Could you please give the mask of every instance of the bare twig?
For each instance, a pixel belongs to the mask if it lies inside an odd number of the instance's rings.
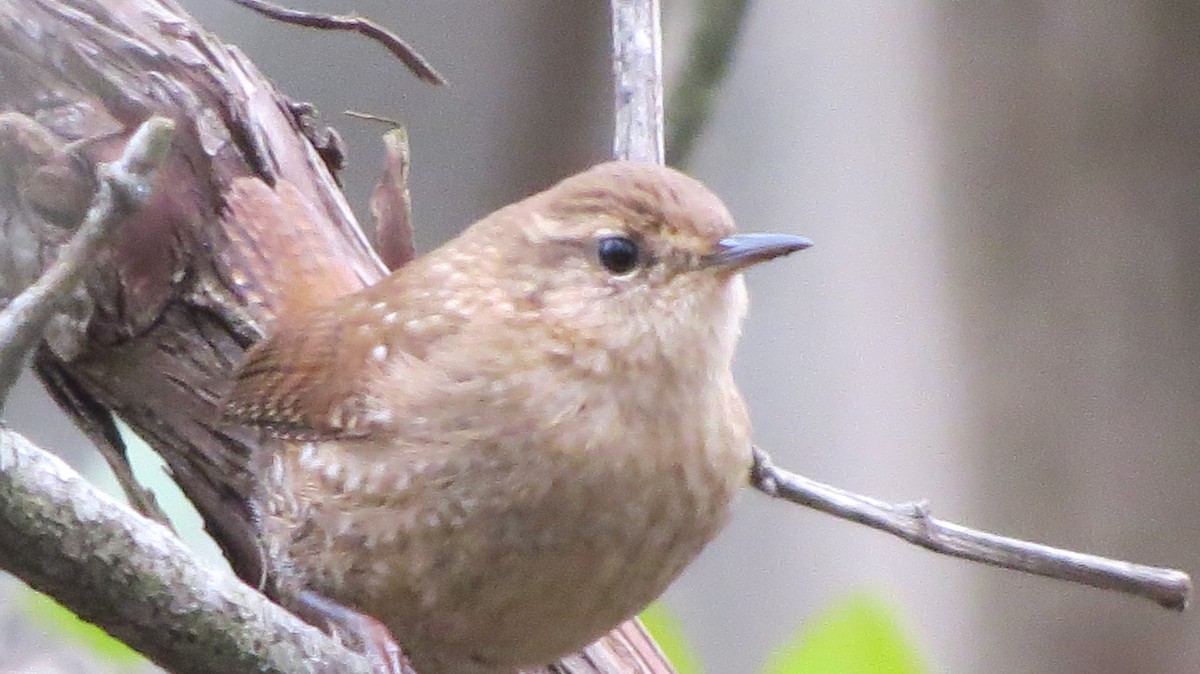
[[[101,492],[56,457],[40,449],[15,432],[0,429],[0,567],[17,575],[32,587],[54,597],[83,618],[98,625],[172,672],[368,672],[366,661],[225,572],[218,572],[200,563],[168,530],[138,515]]]
[[[276,20],[286,23],[325,30],[338,30],[355,32],[379,43],[395,56],[415,75],[423,81],[437,85],[445,85],[446,81],[425,58],[400,37],[386,28],[368,19],[354,15],[333,15],[295,10],[262,0],[232,0],[234,2]]]
[[[658,0],[611,0],[615,109],[614,158],[662,164],[664,159],[662,72],[660,9]]]
[[[685,164],[709,117],[713,98],[724,78],[746,14],[748,0],[703,0],[698,4],[696,25],[691,37],[686,61],[668,100],[667,113],[667,126],[669,137],[666,147],[668,164],[679,167]]]
[[[380,123],[385,125],[391,129],[395,129],[403,127],[403,123],[398,120],[372,113],[353,110],[345,110],[343,114],[356,119]]]
[[[42,337],[45,326],[65,298],[70,294],[90,266],[97,252],[115,227],[140,207],[149,196],[154,171],[167,154],[174,134],[174,121],[156,116],[144,122],[129,140],[119,160],[98,167],[98,189],[81,227],[60,253],[54,264],[33,284],[10,302],[0,313],[0,408],[18,377],[27,354]]]
[[[1150,599],[1167,608],[1181,610],[1186,608],[1191,590],[1191,578],[1182,571],[1141,565],[1057,548],[983,532],[933,518],[926,503],[892,504],[832,487],[776,467],[765,453],[755,447],[752,484],[763,493],[875,528],[937,553],[1009,569],[1126,593]]]

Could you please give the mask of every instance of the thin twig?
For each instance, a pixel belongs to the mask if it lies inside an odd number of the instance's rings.
[[[666,147],[668,165],[677,166],[685,165],[709,117],[713,99],[726,75],[748,6],[748,0],[703,0],[698,4],[696,24],[689,43],[687,57],[681,73],[668,99],[667,114],[667,127],[669,137]]]
[[[4,404],[29,352],[42,337],[45,326],[94,262],[94,257],[113,229],[139,208],[149,196],[154,172],[168,152],[174,133],[174,121],[155,116],[143,123],[128,141],[120,158],[97,169],[99,185],[82,225],[51,267],[39,279],[11,301],[0,313],[0,408]]]
[[[350,110],[346,110],[342,113],[353,118],[368,121],[381,123],[392,129],[403,127],[403,123],[395,119],[390,118],[372,113]]]
[[[1147,566],[1060,549],[976,530],[934,518],[925,502],[893,504],[832,487],[776,467],[762,450],[755,448],[751,480],[754,487],[768,495],[802,505],[880,530],[937,553],[1000,567],[1125,593],[1150,599],[1167,608],[1181,611],[1186,608],[1191,590],[1191,578],[1180,570]]]
[[[611,0],[615,110],[614,158],[662,164],[664,159],[662,68],[660,9],[658,0]]]
[[[205,566],[167,529],[136,514],[90,484],[58,458],[34,446],[17,433],[0,428],[0,567],[18,576],[35,589],[48,594],[85,619],[96,624],[172,672],[346,672],[367,673],[366,659],[352,652],[232,576]]]
[[[232,0],[238,4],[276,20],[286,23],[325,30],[338,30],[355,32],[379,43],[395,56],[415,75],[423,81],[437,85],[445,85],[446,81],[433,67],[430,63],[403,39],[383,26],[368,19],[354,15],[333,15],[296,10],[262,0]]]

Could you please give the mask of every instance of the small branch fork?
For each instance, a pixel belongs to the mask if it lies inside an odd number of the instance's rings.
[[[1186,609],[1192,586],[1190,577],[1182,571],[1142,565],[1060,549],[972,529],[932,517],[927,502],[893,504],[833,487],[776,467],[761,449],[755,448],[751,477],[752,486],[765,494],[877,529],[937,553],[1000,567],[1125,593],[1152,600],[1164,607],[1179,611]]]

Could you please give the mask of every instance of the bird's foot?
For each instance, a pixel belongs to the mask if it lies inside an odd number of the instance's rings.
[[[310,615],[305,617],[316,617],[325,621],[329,629],[336,637],[349,639],[368,658],[376,674],[417,674],[386,626],[376,618],[347,607],[310,590],[300,592],[300,604]]]

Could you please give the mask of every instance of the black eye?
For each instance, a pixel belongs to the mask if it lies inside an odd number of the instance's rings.
[[[610,271],[616,274],[623,274],[633,269],[638,262],[639,256],[638,245],[630,239],[622,236],[610,236],[600,240],[598,244],[598,257],[601,263]]]

